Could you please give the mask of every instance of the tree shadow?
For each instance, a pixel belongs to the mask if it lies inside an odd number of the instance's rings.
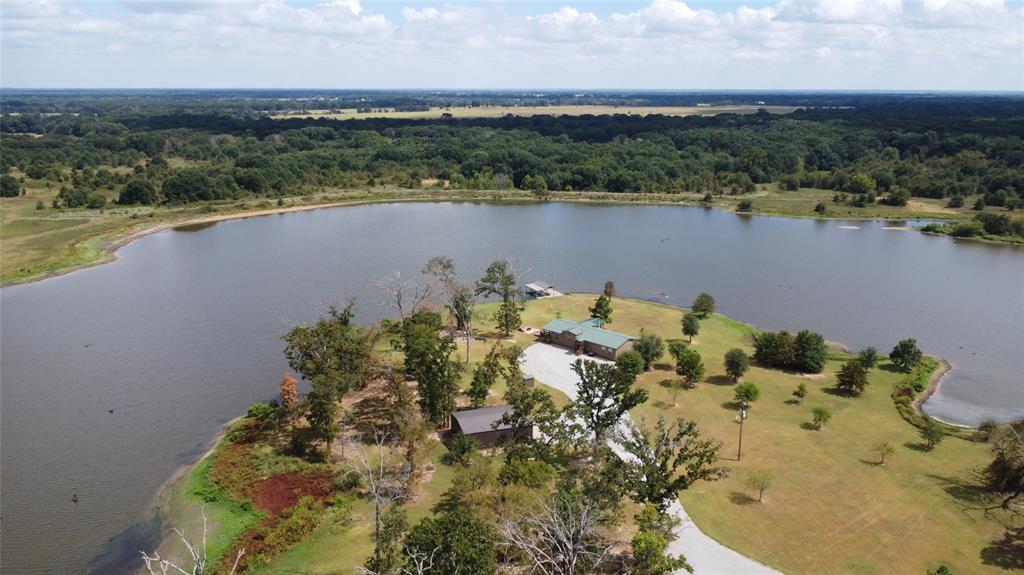
[[[998,500],[981,482],[970,482],[958,478],[930,474],[926,476],[943,484],[942,488],[945,493],[963,505],[976,509],[984,509],[997,504]]]
[[[877,369],[894,373],[905,373],[905,372],[892,363],[882,363],[877,366]]]
[[[784,404],[789,405],[800,405],[801,401],[797,399],[789,399],[785,401],[784,400]]]
[[[658,382],[659,386],[667,389],[671,389],[675,384],[679,383],[679,380],[669,379],[663,379]]]
[[[810,431],[820,431],[820,429],[810,422],[804,422],[800,424],[801,429],[802,429]]]
[[[926,443],[913,442],[909,441],[902,444],[907,448],[919,452],[926,453],[932,451]]]
[[[989,545],[981,550],[980,555],[983,564],[996,566],[1008,570],[1024,570],[1024,527],[1007,528],[1001,539],[992,541]]]
[[[389,426],[391,422],[390,418],[391,410],[388,399],[381,396],[370,395],[353,404],[354,426],[361,434],[371,434],[374,427],[380,428]]]
[[[863,458],[858,460],[865,465],[867,465],[875,467],[881,467],[884,465],[877,460],[873,460],[863,459]]]
[[[713,385],[726,386],[730,386],[736,384],[729,376],[723,375],[717,375],[706,378],[706,382]]]
[[[735,401],[722,402],[721,407],[722,407],[728,410],[734,411],[738,411],[742,406],[739,402]]]
[[[729,494],[729,500],[734,504],[743,506],[758,503],[757,499],[754,498],[745,493],[734,491]]]
[[[834,387],[826,387],[821,389],[827,394],[839,397],[850,398],[854,396],[847,392],[838,388],[833,386]]]
[[[674,367],[668,363],[656,363],[652,364],[652,369],[659,371],[674,371]]]

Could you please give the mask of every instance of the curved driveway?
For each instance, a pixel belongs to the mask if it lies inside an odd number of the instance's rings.
[[[674,554],[682,553],[694,570],[694,575],[781,575],[781,572],[748,558],[722,545],[703,533],[689,517],[677,498],[670,506],[669,512],[680,521],[676,539],[669,544],[669,551]],[[536,380],[561,391],[575,401],[577,378],[571,367],[577,357],[564,348],[538,343],[527,348],[523,354],[522,367],[524,372],[532,374]],[[605,363],[609,362],[596,358],[586,358]],[[686,573],[681,570],[677,573]]]

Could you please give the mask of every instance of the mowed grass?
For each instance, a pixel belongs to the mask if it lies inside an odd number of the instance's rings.
[[[771,113],[789,114],[799,108],[790,106],[724,105],[718,106],[620,106],[598,105],[560,105],[556,106],[491,106],[442,108],[436,107],[423,111],[396,111],[392,108],[382,108],[369,112],[360,113],[357,109],[313,110],[276,115],[276,119],[299,118],[358,119],[383,118],[422,119],[440,119],[444,113],[456,118],[495,118],[509,115],[526,117],[540,115],[562,116],[601,115],[615,115],[619,114],[643,116],[659,114],[669,116],[712,115],[729,113],[738,114],[751,114],[763,109]]]
[[[1006,569],[982,563],[981,552],[1003,534],[1003,524],[1013,519],[999,513],[987,515],[976,509],[993,503],[979,487],[976,474],[989,460],[988,446],[949,437],[932,452],[923,452],[918,431],[900,418],[889,395],[901,375],[886,361],[870,372],[870,388],[859,398],[840,397],[831,392],[842,353],[837,350],[822,376],[807,377],[754,367],[742,380],[756,383],[762,392],[745,422],[742,461],[735,461],[738,437],[733,385],[725,375],[722,363],[726,350],[737,346],[752,354],[751,327],[717,314],[701,322],[701,331],[692,344],[702,355],[708,380],[691,390],[678,391],[678,404],[672,407],[672,391],[661,383],[676,378],[668,355],[639,382],[651,394],[650,401],[633,411],[634,418],[652,423],[660,416],[695,419],[705,434],[723,443],[721,464],[729,468],[729,477],[715,483],[699,483],[681,495],[684,506],[701,529],[725,545],[790,574],[922,574],[944,563],[956,573],[1007,573]],[[680,331],[681,309],[645,302],[615,298],[611,329],[634,335],[644,328],[665,338],[684,339]],[[559,312],[566,319],[585,319],[595,295],[574,295],[530,301],[523,315],[525,325],[541,327]],[[744,483],[751,469],[770,469],[776,477],[762,504]],[[830,408],[834,417],[820,432],[809,428],[812,407]],[[871,447],[884,440],[895,446],[895,453],[880,467]],[[795,403],[792,392],[801,381],[810,391],[802,406]],[[516,339],[527,345],[534,338],[521,334]]]

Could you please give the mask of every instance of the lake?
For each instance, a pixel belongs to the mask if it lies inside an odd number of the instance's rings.
[[[900,339],[915,336],[924,352],[944,357],[955,366],[925,409],[945,419],[973,424],[989,416],[1002,420],[1024,415],[1024,353],[1024,248],[955,242],[947,238],[885,228],[896,224],[740,216],[713,208],[561,204],[511,205],[403,203],[316,210],[229,221],[188,231],[166,230],[121,247],[118,261],[36,283],[0,289],[0,418],[3,523],[0,570],[10,574],[83,573],[112,536],[136,524],[95,571],[114,572],[116,563],[138,565],[137,548],[153,540],[143,524],[160,485],[179,467],[197,458],[223,423],[244,412],[248,404],[275,396],[284,365],[280,336],[295,323],[312,321],[332,304],[358,297],[357,321],[369,323],[388,313],[372,282],[397,270],[415,276],[431,256],[453,256],[465,280],[478,278],[488,263],[500,255],[516,255],[529,271],[523,280],[544,279],[564,291],[598,291],[612,279],[621,295],[687,305],[700,290],[713,293],[723,314],[769,329],[812,329],[855,350],[871,344],[884,354]]]

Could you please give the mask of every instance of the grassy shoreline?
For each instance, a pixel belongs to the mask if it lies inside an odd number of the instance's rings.
[[[4,201],[0,234],[4,239],[0,277],[0,286],[29,283],[113,261],[118,249],[136,239],[174,227],[324,208],[395,202],[449,202],[528,203],[546,201],[608,205],[652,205],[699,206],[735,211],[743,196],[716,196],[712,203],[703,203],[701,194],[615,194],[603,192],[555,192],[544,201],[527,192],[518,190],[490,191],[433,189],[411,190],[385,188],[372,190],[341,190],[311,195],[284,197],[280,206],[259,198],[241,201],[165,207],[117,207],[107,210],[46,211],[40,214],[29,205],[37,196],[31,195]],[[953,220],[965,216],[943,212],[929,204],[919,204],[907,209],[878,206],[869,210],[850,208],[840,213],[815,214],[803,204],[819,199],[808,191],[796,200],[798,207],[785,204],[795,196],[788,192],[773,192],[750,196],[756,206],[751,216],[795,217],[829,220],[897,221],[910,219]],[[978,237],[966,240],[990,243],[1018,243]]]

